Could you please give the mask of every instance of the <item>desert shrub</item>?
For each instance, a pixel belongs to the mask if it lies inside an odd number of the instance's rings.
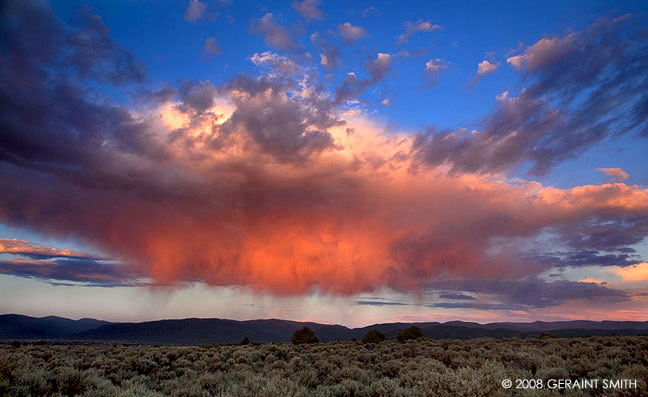
[[[305,369],[297,373],[297,379],[299,384],[307,388],[313,388],[317,386],[319,382],[318,381],[318,374],[316,370],[312,369]]]
[[[298,330],[292,335],[291,342],[294,344],[303,344],[318,343],[319,341],[317,337],[313,331],[309,327],[305,327]]]
[[[414,344],[387,340],[376,344],[363,344],[348,342],[297,345],[287,344],[270,344],[257,347],[230,345],[209,349],[167,346],[157,347],[132,346],[24,345],[18,349],[6,344],[0,346],[0,396],[51,396],[80,395],[93,397],[106,396],[264,396],[377,396],[388,395],[417,396],[486,396],[511,395],[499,385],[502,379],[533,378],[546,380],[552,378],[622,378],[637,379],[638,389],[618,390],[614,395],[629,396],[647,395],[648,367],[648,336],[613,336],[589,338],[512,339],[446,340],[418,339]],[[579,390],[566,390],[564,395],[589,395]],[[556,391],[544,390],[531,395],[559,395]]]
[[[64,367],[59,369],[56,380],[57,382],[57,387],[60,393],[67,396],[73,396],[81,394],[85,391],[86,387],[84,374],[80,371],[68,367]]]
[[[371,383],[368,389],[369,395],[374,396],[407,396],[406,389],[400,387],[399,381],[398,379],[380,378]]]
[[[371,329],[364,335],[361,341],[366,344],[369,343],[379,343],[385,340],[385,335],[380,332],[374,329]]]
[[[35,396],[52,394],[52,391],[48,382],[48,376],[47,372],[41,369],[34,369],[34,370],[23,373],[19,382],[20,383],[28,387],[30,394]]]
[[[23,344],[19,341],[12,341],[11,344],[11,346],[17,348],[21,346]]]
[[[275,397],[292,396],[297,395],[299,388],[292,380],[285,378],[275,376],[269,379],[267,383],[259,391],[257,395],[264,397]]]
[[[245,337],[239,342],[239,345],[246,345],[250,344],[250,340],[249,339],[247,336],[243,336]]]
[[[419,327],[415,326],[412,326],[403,331],[398,333],[397,336],[397,340],[400,342],[404,342],[408,340],[416,339],[424,336],[422,331]]]

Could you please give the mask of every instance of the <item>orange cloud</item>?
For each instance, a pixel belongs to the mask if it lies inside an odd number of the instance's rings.
[[[44,258],[63,257],[90,257],[87,253],[75,251],[67,249],[62,249],[46,247],[23,240],[14,239],[0,238],[0,254],[9,254]]]
[[[629,176],[626,172],[619,168],[598,168],[597,170],[605,174],[606,175],[610,176],[614,179],[621,180],[626,180]]]
[[[615,274],[621,276],[624,281],[631,282],[635,282],[648,281],[648,262],[644,262],[639,264],[622,268],[618,268],[610,269],[610,272]]]
[[[158,283],[200,279],[212,285],[246,285],[256,290],[284,294],[301,294],[314,288],[337,294],[351,294],[387,286],[400,290],[418,289],[431,279],[464,277],[499,278],[538,274],[544,268],[533,261],[524,261],[516,247],[492,243],[502,238],[533,238],[545,227],[582,220],[594,215],[609,218],[648,211],[648,191],[621,183],[563,189],[545,187],[536,182],[512,183],[495,175],[449,174],[444,166],[428,168],[415,167],[408,150],[414,141],[412,135],[383,135],[375,124],[361,116],[347,116],[347,124],[329,128],[331,146],[296,162],[281,161],[264,151],[243,127],[232,130],[219,148],[209,143],[224,133],[220,128],[238,116],[235,110],[225,122],[212,123],[212,129],[193,124],[201,133],[188,132],[170,146],[167,160],[146,171],[128,191],[87,189],[58,180],[40,185],[5,179],[12,193],[0,202],[0,213],[12,223],[8,210],[18,211],[31,227],[70,234],[136,267],[139,274],[149,274]],[[62,205],[73,209],[74,216],[50,216],[59,212]],[[275,95],[267,91],[250,99],[259,102],[263,95]],[[168,106],[161,109],[162,114],[175,111]]]

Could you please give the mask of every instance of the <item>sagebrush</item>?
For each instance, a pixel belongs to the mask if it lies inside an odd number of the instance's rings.
[[[176,347],[82,345],[46,345],[24,344],[20,346],[0,345],[0,395],[5,396],[160,396],[164,395],[177,396],[485,396],[512,395],[516,392],[502,389],[500,382],[506,378],[534,378],[539,379],[562,378],[638,378],[638,389],[620,391],[614,395],[648,395],[648,336],[609,336],[586,338],[440,340],[420,338],[402,343],[390,339],[381,343],[339,342],[294,345],[284,344]],[[519,392],[523,395],[561,395],[558,391],[543,390],[539,392]],[[567,390],[563,395],[601,395],[602,391],[586,392]]]

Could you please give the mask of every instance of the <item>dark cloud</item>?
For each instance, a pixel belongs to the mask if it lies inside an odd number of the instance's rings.
[[[129,52],[121,48],[110,39],[109,30],[103,22],[101,17],[90,12],[88,8],[83,7],[78,10],[75,18],[76,26],[65,26],[44,3],[35,0],[11,1],[6,3],[0,17],[2,23],[0,27],[1,39],[0,51],[11,56],[3,56],[3,71],[12,73],[14,77],[22,77],[19,81],[24,82],[37,76],[47,80],[45,67],[56,67],[59,72],[68,72],[72,77],[76,76],[82,79],[88,79],[117,85],[135,82],[143,82],[146,75],[145,67]]]
[[[347,100],[352,100],[356,99],[358,95],[362,94],[366,89],[384,79],[389,72],[392,66],[392,62],[391,55],[384,53],[378,53],[377,57],[365,64],[365,70],[369,73],[370,77],[366,79],[359,79],[355,73],[348,73],[341,86],[336,89],[335,96],[335,103],[339,104]]]
[[[480,280],[458,280],[436,281],[428,284],[431,288],[453,289],[457,291],[495,295],[499,302],[493,303],[440,303],[433,307],[458,308],[463,307],[484,308],[490,305],[503,305],[499,310],[513,309],[510,305],[517,307],[540,308],[556,306],[572,300],[579,299],[608,302],[622,302],[630,300],[624,291],[613,289],[593,283],[577,282],[562,280],[549,282],[538,279],[508,280]]]
[[[120,263],[111,262],[99,257],[80,252],[70,250],[46,247],[26,241],[13,239],[0,239],[0,253],[9,258],[0,258],[0,274],[14,275],[19,277],[78,282],[107,287],[141,285],[136,279],[140,276],[133,272],[132,268]]]
[[[0,17],[0,56],[4,60],[0,69],[0,161],[5,161],[22,166],[84,179],[81,174],[93,170],[102,173],[111,173],[104,166],[104,160],[114,152],[160,155],[163,148],[154,146],[146,137],[149,133],[147,126],[133,117],[128,109],[112,104],[108,99],[102,102],[94,100],[95,93],[81,84],[90,81],[117,85],[142,82],[144,70],[131,54],[116,46],[108,37],[108,30],[97,15],[90,14],[85,8],[78,12],[79,26],[71,27],[60,22],[44,4],[34,1],[8,3]]]
[[[322,51],[320,55],[320,64],[324,67],[327,72],[331,72],[341,67],[342,65],[341,56],[341,52],[340,48],[334,45],[330,44],[328,39],[323,38],[319,33],[315,33],[311,35],[311,41]]]
[[[365,300],[358,300],[360,301],[355,301],[355,304],[359,305],[380,306],[403,306],[407,305],[406,303],[396,302],[379,301]]]
[[[433,165],[449,163],[453,172],[493,172],[506,171],[519,164],[529,163],[529,175],[542,176],[563,161],[575,157],[603,139],[628,133],[644,133],[648,127],[648,116],[645,92],[648,92],[648,60],[645,56],[648,50],[645,30],[637,30],[630,20],[601,21],[580,32],[573,33],[561,38],[546,38],[523,50],[521,54],[508,59],[509,64],[521,71],[529,86],[516,97],[502,96],[495,112],[485,119],[482,133],[474,135],[458,131],[438,131],[430,129],[418,139],[414,149],[422,162]]]
[[[464,294],[460,293],[454,293],[446,292],[448,293],[443,293],[439,294],[439,298],[443,299],[458,300],[476,300],[475,298],[469,295]]]
[[[218,130],[219,134],[212,142],[221,147],[234,134],[238,133],[250,138],[254,143],[258,145],[263,153],[269,154],[282,161],[303,161],[314,153],[333,147],[333,141],[327,129],[341,122],[327,111],[327,100],[312,98],[305,100],[287,96],[281,85],[277,86],[265,79],[256,79],[240,76],[238,80],[228,87],[236,93],[231,97],[236,109],[229,119]]]
[[[156,91],[150,90],[141,90],[137,92],[133,95],[134,99],[139,103],[144,104],[152,104],[157,105],[169,102],[177,95],[177,90],[166,83],[162,88]]]
[[[11,275],[19,277],[75,282],[88,286],[110,287],[141,286],[147,284],[137,280],[139,275],[133,273],[132,269],[123,265],[104,262],[99,260],[84,258],[74,258],[69,257],[47,260],[6,260],[0,259],[0,274]]]
[[[341,67],[342,63],[340,56],[341,55],[340,50],[338,47],[331,45],[326,45],[323,47],[323,51],[320,56],[320,62],[323,66],[327,72],[331,72]]]
[[[178,97],[180,101],[178,108],[183,112],[199,115],[206,111],[214,105],[214,100],[217,90],[210,82],[204,81],[197,81],[194,80],[181,82],[178,91]]]
[[[635,252],[629,246],[639,243],[648,235],[648,216],[628,215],[614,219],[609,219],[606,217],[591,217],[579,223],[571,224],[555,228],[555,232],[560,236],[560,240],[568,246],[577,250],[589,250],[616,251],[625,250],[626,253]]]
[[[517,304],[509,304],[487,303],[474,303],[452,302],[442,302],[428,305],[428,307],[434,308],[457,309],[465,309],[488,310],[501,310],[505,311],[516,310],[522,310],[526,308],[525,306]]]
[[[527,258],[552,268],[569,267],[596,266],[614,266],[625,267],[643,262],[640,256],[633,256],[626,254],[602,254],[598,251],[592,250],[583,250],[581,251],[569,252],[547,253],[540,255]]]

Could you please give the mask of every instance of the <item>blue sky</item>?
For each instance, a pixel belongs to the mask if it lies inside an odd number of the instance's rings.
[[[642,1],[614,3],[607,1],[567,2],[557,1],[535,2],[413,2],[406,4],[390,2],[355,2],[351,5],[338,1],[324,2],[318,5],[323,18],[307,20],[288,2],[204,2],[204,10],[196,21],[185,18],[188,7],[185,2],[130,1],[115,7],[113,2],[95,2],[71,1],[52,3],[52,8],[61,19],[72,22],[80,6],[88,6],[104,19],[112,38],[124,48],[133,52],[147,67],[150,87],[154,89],[183,80],[206,80],[218,85],[240,73],[255,73],[256,67],[250,60],[251,55],[269,50],[262,35],[251,33],[251,21],[271,12],[277,24],[285,28],[301,48],[289,53],[296,58],[312,57],[304,62],[330,86],[340,83],[349,71],[366,76],[363,66],[379,52],[394,54],[394,65],[387,79],[373,86],[360,96],[366,109],[391,129],[416,131],[431,126],[441,129],[479,128],[481,122],[497,105],[495,97],[505,91],[516,96],[528,82],[506,64],[506,59],[521,47],[531,45],[541,38],[560,36],[579,30],[602,18],[611,18],[629,13],[642,15],[646,7]],[[648,149],[646,141],[627,136],[620,141],[604,142],[588,151],[573,164],[556,169],[544,178],[547,183],[561,187],[600,182],[603,177],[594,170],[602,163],[628,170],[634,183],[648,184],[648,173],[639,160]],[[329,73],[319,64],[321,49],[311,39],[312,34],[317,34],[330,45],[337,46],[340,52],[340,67]],[[434,86],[426,82],[423,71],[429,59],[443,59],[447,66]],[[350,46],[338,33],[340,25],[347,22],[364,29],[368,34]],[[412,33],[405,42],[398,39],[406,30],[406,23],[429,22],[442,28]],[[498,70],[471,83],[477,71],[477,64],[486,59],[499,65]],[[117,101],[127,103],[131,100],[128,89],[103,87],[103,92]],[[222,54],[209,54],[204,51],[205,39],[213,37],[222,49]],[[381,102],[388,98],[391,103],[386,107]],[[402,51],[410,52],[408,56],[397,55]]]
[[[5,26],[0,43],[0,55],[11,61],[2,67],[0,181],[8,193],[0,202],[0,283],[5,293],[0,311],[127,319],[184,317],[184,302],[191,299],[229,303],[194,306],[185,316],[278,317],[343,322],[352,314],[358,325],[383,319],[563,319],[570,304],[585,308],[587,318],[636,318],[645,307],[648,207],[646,64],[646,3],[641,1],[451,2],[193,1],[114,1],[12,2],[2,13]],[[146,308],[159,298],[149,284],[168,290],[151,316],[129,313],[127,301]],[[102,308],[94,315],[87,306],[64,305],[80,295]],[[566,289],[603,302],[597,312]],[[59,300],[39,309],[37,302],[54,289]],[[446,302],[458,294],[468,294],[475,302]],[[327,307],[319,318],[308,318],[313,307]],[[526,299],[512,292],[519,288],[536,292]],[[237,301],[249,302],[233,309],[226,307]]]

